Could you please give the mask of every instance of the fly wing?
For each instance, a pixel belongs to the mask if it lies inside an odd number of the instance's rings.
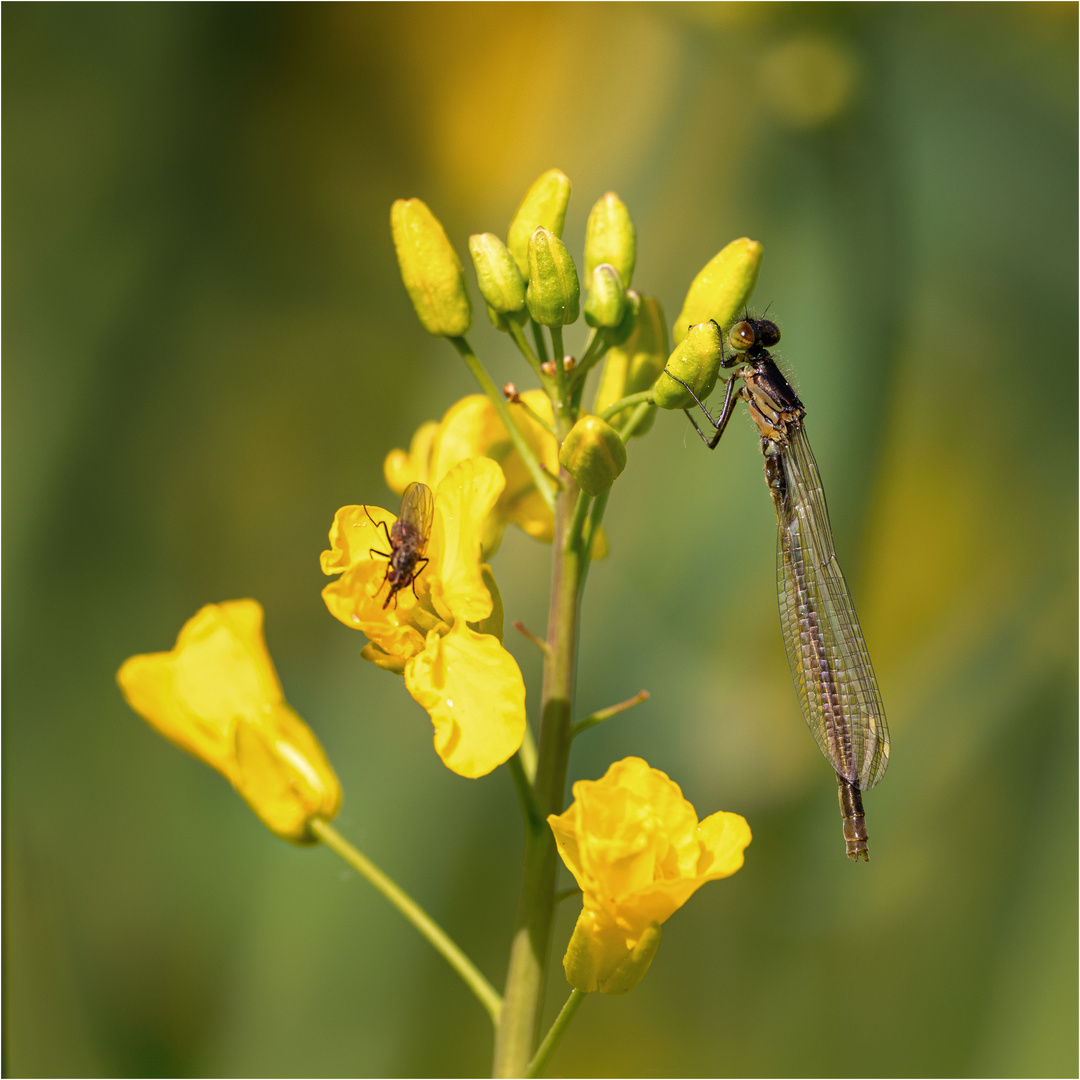
[[[839,775],[864,791],[874,787],[885,773],[889,755],[889,734],[878,685],[851,597],[836,557],[820,474],[801,423],[790,424],[788,444],[780,449],[784,486],[774,499],[778,520],[777,584],[782,628],[790,669],[806,721],[821,750]]]
[[[429,539],[433,522],[434,500],[432,490],[423,483],[413,482],[406,488],[402,499],[399,517],[415,534],[421,551]]]

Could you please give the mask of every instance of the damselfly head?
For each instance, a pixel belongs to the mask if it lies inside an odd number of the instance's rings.
[[[745,352],[756,346],[763,348],[770,348],[778,343],[781,335],[778,326],[769,319],[755,319],[747,317],[733,325],[728,333],[728,342],[731,348],[738,352]]]

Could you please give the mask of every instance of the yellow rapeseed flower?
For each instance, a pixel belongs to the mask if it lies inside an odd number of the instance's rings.
[[[295,842],[314,842],[307,827],[311,817],[334,818],[343,797],[338,781],[313,733],[286,702],[263,637],[263,608],[253,599],[206,605],[183,626],[173,651],[133,656],[120,667],[117,679],[129,704],[161,734],[223,773],[272,832]]]
[[[430,538],[422,555],[429,560],[408,588],[402,589],[386,607],[386,538],[380,522],[390,531],[396,518],[389,511],[373,506],[345,506],[337,512],[330,533],[331,550],[321,553],[323,573],[342,575],[324,588],[322,596],[332,615],[371,639],[361,655],[382,667],[402,673],[409,693],[428,711],[435,729],[435,750],[450,769],[468,778],[485,775],[519,750],[525,731],[525,688],[516,660],[502,647],[501,634],[487,632],[496,603],[490,571],[482,562],[482,534],[489,516],[505,487],[504,475],[497,464],[483,456],[458,461],[434,482],[434,516]],[[428,482],[430,471],[419,482]]]
[[[423,482],[434,490],[445,475],[463,459],[486,456],[500,464],[507,483],[485,525],[482,539],[485,556],[490,557],[496,551],[507,523],[513,523],[538,540],[551,543],[554,533],[554,517],[537,489],[490,400],[481,393],[465,397],[450,408],[439,423],[428,422],[416,431],[408,450],[394,449],[385,459],[384,470],[388,486],[400,495],[412,481]],[[559,475],[558,446],[554,435],[534,419],[520,402],[509,402],[509,409],[535,456],[552,476]],[[549,425],[552,421],[552,409],[548,397],[540,388],[522,392],[521,399]]]
[[[683,798],[680,788],[667,775],[634,756],[613,764],[600,781],[579,781],[573,785],[574,803],[561,815],[548,817],[560,855],[583,891],[583,906],[563,963],[569,983],[581,990],[621,994],[633,988],[646,972],[659,943],[661,926],[704,882],[729,876],[742,867],[744,850],[752,836],[744,817],[720,811],[699,822],[693,806]]]

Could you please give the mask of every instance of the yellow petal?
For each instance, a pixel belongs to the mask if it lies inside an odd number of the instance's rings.
[[[252,599],[205,606],[183,626],[172,652],[140,655],[129,658],[118,672],[119,683],[129,704],[163,735],[231,778],[236,775],[231,736],[238,717],[258,718],[269,707],[282,700],[281,688],[262,639],[262,607]]]
[[[340,508],[335,515],[329,535],[331,550],[322,552],[320,558],[320,564],[324,574],[331,575],[345,571],[363,562],[370,562],[380,557],[384,561],[390,550],[389,539],[382,526],[388,531],[396,520],[396,516],[390,512],[375,506],[350,505]],[[384,555],[372,555],[373,551]]]
[[[313,816],[333,819],[341,806],[341,788],[322,748],[311,732],[290,707],[283,704],[276,706],[264,724],[243,721],[237,725],[235,748],[237,764],[236,788],[268,828],[284,838],[297,842],[313,843],[315,839],[308,831],[308,823]]]
[[[134,656],[121,667],[117,678],[130,705],[161,733],[223,773],[270,829],[289,840],[308,841],[307,823],[313,814],[332,818],[341,803],[341,788],[317,739],[285,701],[263,638],[261,605],[250,599],[206,606],[184,625],[172,652]]]
[[[405,664],[405,684],[411,695],[428,711],[435,729],[435,749],[446,765],[460,775],[475,778],[486,774],[513,755],[521,745],[525,727],[525,687],[516,662],[494,636],[478,634],[459,621],[447,635],[429,634],[424,650]]]
[[[439,485],[436,493],[434,525],[428,551],[430,560],[428,582],[433,606],[448,622],[456,619],[479,623],[492,613],[492,600],[482,577],[482,541],[485,519],[495,504],[504,486],[503,474],[498,465],[483,456],[461,462],[448,472]]]
[[[421,482],[433,488],[430,468],[434,440],[440,429],[440,424],[434,421],[429,421],[419,427],[413,437],[408,451],[397,449],[391,451],[384,462],[384,476],[390,489],[400,495],[404,493],[407,486],[413,482]]]

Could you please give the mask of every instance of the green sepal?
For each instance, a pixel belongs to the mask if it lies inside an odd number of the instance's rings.
[[[558,169],[551,169],[543,174],[532,184],[521,203],[510,224],[507,236],[507,247],[512,254],[523,277],[527,278],[529,274],[529,260],[528,256],[530,239],[537,226],[542,226],[561,238],[571,190],[571,183],[568,177]]]
[[[534,321],[547,327],[559,327],[573,323],[578,318],[580,301],[580,288],[574,262],[568,250],[556,234],[542,226],[537,226],[528,244],[528,258],[529,278],[526,296],[529,313]]]
[[[559,457],[560,464],[572,475],[580,488],[589,495],[596,496],[608,490],[626,466],[626,447],[616,431],[608,423],[596,416],[587,415],[580,418],[567,435],[560,450]]]
[[[526,284],[513,257],[503,242],[493,232],[469,236],[469,247],[477,278],[479,289],[489,307],[499,314],[517,313],[525,310]]]
[[[589,290],[584,308],[585,321],[590,327],[615,329],[620,325],[626,308],[626,294],[618,270],[610,264],[602,263],[594,267],[589,277]]]
[[[677,343],[683,339],[692,325],[712,320],[725,328],[739,315],[751,297],[756,283],[764,251],[760,243],[743,237],[728,244],[696,275],[686,295],[682,310],[673,327],[673,339]]]
[[[658,949],[662,934],[660,925],[654,921],[645,930],[634,947],[608,978],[598,982],[599,993],[615,995],[627,993],[638,984],[647,972]]]
[[[652,386],[663,371],[669,351],[666,320],[659,301],[652,297],[642,296],[635,326],[626,341],[610,349],[604,361],[604,369],[593,407],[594,413],[601,413],[622,398],[645,390]],[[641,435],[648,431],[655,418],[655,410],[650,410],[648,416],[637,425],[634,436]],[[629,418],[631,409],[624,409],[608,419],[614,427],[621,427]]]
[[[424,202],[418,199],[400,200],[393,202],[391,213],[392,234],[403,281],[423,328],[432,336],[459,337],[467,333],[471,325],[472,309],[462,265],[441,224]]]
[[[691,407],[694,403],[693,399],[676,379],[680,379],[692,388],[700,401],[704,401],[714,389],[722,356],[720,327],[711,320],[693,326],[671,354],[663,372],[655,382],[654,397],[657,406],[667,409],[682,409]]]
[[[630,286],[636,262],[636,231],[626,206],[616,193],[607,192],[591,209],[586,226],[585,253],[585,278],[591,279],[594,269],[602,263],[609,263],[617,270],[625,288]]]

